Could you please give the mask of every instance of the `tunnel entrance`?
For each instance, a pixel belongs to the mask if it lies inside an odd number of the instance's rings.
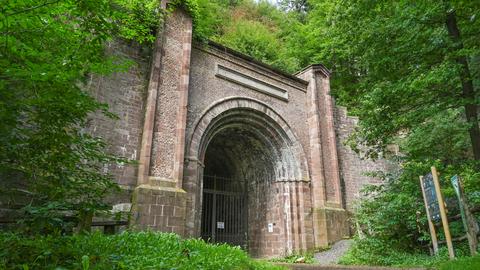
[[[305,221],[302,217],[305,213],[304,202],[310,202],[303,194],[308,194],[308,174],[305,156],[301,145],[284,119],[265,104],[255,100],[246,98],[230,98],[217,103],[207,110],[199,120],[194,124],[195,128],[191,136],[183,186],[188,193],[186,228],[193,237],[200,236],[207,241],[239,246],[255,257],[263,257],[290,253],[295,248],[294,243],[307,242],[304,230]]]
[[[250,244],[254,242],[252,238],[256,233],[251,225],[261,222],[257,219],[265,219],[266,209],[266,197],[260,198],[259,193],[265,194],[272,182],[275,175],[273,159],[273,148],[267,138],[255,132],[254,127],[239,125],[223,129],[214,135],[207,147],[205,155],[205,164],[202,195],[203,195],[201,233],[203,239],[216,243],[226,243],[248,249]]]
[[[202,230],[202,237],[204,240],[216,243],[227,243],[236,246],[240,246],[245,249],[247,248],[247,201],[244,181],[236,181],[232,178],[227,178],[214,175],[212,176],[204,176]]]

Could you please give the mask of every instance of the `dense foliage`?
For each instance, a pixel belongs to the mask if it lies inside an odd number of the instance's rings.
[[[126,232],[118,235],[106,236],[99,233],[59,237],[45,236],[32,238],[13,234],[0,234],[0,269],[7,269],[112,269],[230,269],[246,270],[251,269],[265,270],[270,269],[282,269],[263,262],[250,259],[246,253],[239,248],[226,245],[211,245],[197,239],[181,240],[177,235],[173,234],[146,232],[134,233]]]
[[[36,1],[3,1],[0,8],[0,189],[2,202],[12,207],[23,206],[23,217],[28,231],[45,232],[65,230],[63,216],[71,216],[73,223],[88,222],[94,212],[109,208],[103,201],[106,195],[118,188],[109,175],[103,172],[109,164],[127,162],[105,152],[105,143],[86,132],[88,116],[99,110],[109,117],[116,117],[109,113],[106,105],[98,102],[82,89],[82,83],[91,74],[105,74],[128,69],[128,62],[106,55],[104,45],[116,38],[135,40],[140,43],[154,41],[154,32],[160,20],[156,1],[130,1],[122,0],[108,1],[88,0]]]
[[[387,144],[394,142],[401,132],[407,136],[418,127],[427,123],[433,126],[432,120],[460,111],[464,114],[451,124],[453,129],[463,128],[469,136],[469,151],[462,153],[465,159],[471,158],[480,159],[480,134],[478,130],[478,88],[473,88],[473,79],[478,80],[478,63],[471,60],[479,54],[479,33],[480,23],[476,16],[480,9],[479,3],[474,1],[438,1],[434,2],[400,1],[389,2],[361,1],[348,2],[340,1],[311,1],[315,4],[310,14],[312,23],[306,26],[313,42],[308,45],[309,49],[316,52],[314,57],[327,63],[335,72],[334,90],[340,101],[351,108],[352,112],[363,120],[356,140],[374,147],[370,153],[375,154]],[[454,30],[458,30],[461,34],[455,35]]]
[[[388,259],[397,254],[428,253],[429,235],[417,176],[428,173],[431,166],[436,165],[442,174],[444,193],[448,198],[453,196],[449,179],[454,173],[462,176],[471,203],[478,204],[477,194],[480,187],[480,177],[478,167],[480,140],[478,113],[479,104],[478,73],[479,66],[475,59],[480,53],[480,23],[476,17],[480,10],[479,1],[435,1],[431,2],[405,1],[361,1],[310,1],[309,22],[304,26],[310,42],[306,46],[316,60],[325,62],[334,71],[332,87],[338,101],[361,119],[359,128],[351,139],[351,145],[355,150],[366,149],[367,154],[374,158],[384,153],[387,145],[394,143],[400,146],[400,161],[402,165],[398,173],[386,175],[384,184],[366,190],[366,199],[360,202],[354,216],[365,238],[357,241],[357,258],[365,258],[364,263],[379,264],[392,264]],[[455,237],[464,234],[461,222],[452,223],[452,231]],[[458,213],[455,200],[449,200],[450,215]]]
[[[442,184],[451,215],[459,214],[449,179],[454,173],[462,176],[471,206],[479,205],[480,175],[479,168],[480,150],[479,115],[480,95],[480,2],[457,0],[430,1],[312,0],[303,1],[293,0],[277,1],[278,5],[274,6],[266,1],[207,1],[209,2],[203,14],[206,19],[205,33],[211,38],[275,66],[291,72],[313,63],[322,63],[332,70],[332,91],[338,103],[348,107],[350,114],[360,116],[360,125],[348,142],[352,148],[374,158],[389,154],[387,150],[392,144],[400,146],[395,158],[401,165],[397,172],[380,175],[385,181],[383,185],[367,188],[364,193],[365,199],[359,202],[354,218],[364,238],[359,240],[355,249],[359,259],[356,263],[397,264],[399,260],[415,252],[414,260],[422,260],[428,252],[429,236],[419,184],[418,176],[427,174],[434,164],[442,174]],[[460,221],[451,223],[454,237],[465,234]],[[207,5],[199,1],[200,9]]]
[[[415,252],[414,260],[424,260],[428,244],[428,231],[417,176],[427,174],[431,165],[436,165],[442,174],[442,185],[447,198],[453,195],[447,178],[457,173],[462,177],[471,205],[480,205],[480,175],[478,161],[480,157],[480,137],[478,117],[480,100],[480,2],[463,0],[422,1],[322,0],[281,0],[276,6],[265,0],[176,0],[171,7],[184,7],[194,18],[194,36],[198,41],[214,40],[288,72],[294,72],[309,64],[322,62],[332,70],[332,91],[338,104],[348,106],[350,113],[360,117],[360,126],[349,142],[353,148],[375,158],[386,154],[386,147],[394,143],[400,147],[398,159],[402,164],[397,172],[385,175],[385,184],[365,189],[365,199],[359,202],[354,218],[364,238],[358,240],[347,262],[382,264],[396,264]],[[0,8],[0,196],[11,195],[10,205],[28,204],[23,208],[28,231],[51,232],[65,229],[61,216],[71,215],[75,224],[85,222],[95,212],[107,209],[104,199],[107,194],[118,188],[103,168],[113,163],[123,163],[127,161],[106,153],[104,142],[87,134],[88,116],[99,111],[110,117],[107,106],[98,102],[82,90],[82,83],[91,74],[105,74],[128,69],[129,62],[105,54],[105,44],[115,39],[124,39],[147,44],[153,42],[161,17],[156,0],[43,0],[5,1]],[[457,221],[451,225],[454,236],[464,234],[461,224]],[[83,238],[63,238],[51,241],[79,241]],[[456,202],[448,199],[452,214]],[[80,253],[75,260],[80,264]]]
[[[478,126],[479,89],[473,83],[479,80],[478,65],[474,60],[479,54],[480,24],[476,17],[480,10],[480,4],[469,1],[439,1],[435,2],[397,1],[376,2],[372,1],[311,1],[310,23],[305,26],[312,42],[308,46],[318,60],[323,59],[334,71],[332,88],[340,103],[348,106],[352,113],[360,117],[360,126],[351,141],[352,147],[360,149],[367,145],[367,154],[374,158],[383,153],[388,144],[394,143],[400,146],[402,166],[397,174],[386,175],[384,185],[367,189],[365,199],[359,203],[355,217],[366,238],[358,241],[357,248],[370,263],[388,264],[386,250],[394,250],[406,253],[426,253],[429,239],[422,197],[419,188],[418,176],[428,173],[431,166],[436,165],[442,175],[444,191],[447,197],[453,196],[449,179],[454,173],[462,176],[471,203],[478,204],[477,194],[480,187],[480,176],[478,172],[478,141],[480,137]],[[464,234],[461,222],[456,222],[451,224],[454,236],[460,236]],[[449,200],[450,215],[458,213],[455,200]],[[460,29],[460,35],[455,35],[451,28]]]
[[[445,270],[468,269],[479,269],[480,267],[480,256],[476,255],[478,256],[471,257],[461,258],[457,260],[448,262],[441,264],[437,267],[441,270]]]
[[[256,59],[281,69],[292,72],[296,71],[301,68],[301,63],[289,52],[290,48],[285,46],[287,41],[296,42],[299,40],[294,40],[296,36],[295,25],[299,23],[296,14],[283,12],[275,6],[267,1],[239,0],[217,0],[213,1],[203,0],[197,0],[199,13],[199,18],[195,28],[198,38],[205,40],[210,39],[249,55]]]

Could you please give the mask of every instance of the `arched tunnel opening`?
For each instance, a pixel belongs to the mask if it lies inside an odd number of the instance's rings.
[[[187,182],[185,186],[196,192],[198,201],[192,196],[192,202],[198,202],[198,208],[192,209],[192,217],[198,215],[198,219],[191,220],[191,225],[197,224],[200,226],[191,228],[197,231],[204,240],[215,243],[224,243],[239,246],[255,257],[263,257],[275,254],[287,254],[292,250],[295,239],[293,233],[303,226],[298,220],[304,209],[299,204],[303,197],[297,198],[295,194],[302,189],[300,180],[306,177],[304,164],[305,160],[301,147],[289,127],[284,120],[267,107],[253,102],[230,101],[229,106],[234,107],[224,111],[211,109],[198,124],[196,130],[192,136],[192,157],[198,156],[200,167],[195,167],[193,162],[191,169],[187,170],[192,180],[198,178],[198,182],[193,181]],[[250,105],[256,108],[234,108],[236,107]]]
[[[204,163],[202,217],[202,226],[201,231],[203,239],[217,243],[226,243],[238,246],[251,251],[255,248],[256,235],[264,226],[259,227],[254,225],[265,224],[266,218],[267,196],[261,196],[267,193],[276,176],[275,168],[278,154],[276,148],[267,137],[250,126],[235,125],[219,130],[211,139],[206,149]]]

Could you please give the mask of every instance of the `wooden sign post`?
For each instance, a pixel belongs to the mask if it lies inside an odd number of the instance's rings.
[[[455,257],[452,241],[447,217],[443,197],[441,192],[439,180],[437,171],[434,165],[431,169],[434,184],[438,202],[439,205],[441,218],[444,231],[450,259],[454,259]]]
[[[427,217],[429,227],[429,231],[430,231],[433,248],[434,255],[438,255],[438,241],[437,239],[435,227],[431,217],[428,205],[429,205],[426,195],[424,185],[423,176],[420,176],[420,183],[422,191],[423,198],[424,200]]]
[[[464,194],[464,190],[462,182],[460,178],[456,175],[451,178],[451,182],[453,186],[458,199],[460,208],[461,214],[462,219],[467,236],[472,257],[477,254],[478,243],[477,236],[479,229],[478,224],[475,218],[469,209],[468,204],[466,198]]]
[[[437,171],[435,167],[431,167],[431,173],[424,176],[420,176],[420,182],[425,205],[432,242],[434,253],[436,256],[438,253],[438,241],[435,227],[435,223],[441,221],[443,226],[450,259],[454,259],[455,256],[447,217],[446,212],[445,205],[441,191],[439,181],[438,175]]]

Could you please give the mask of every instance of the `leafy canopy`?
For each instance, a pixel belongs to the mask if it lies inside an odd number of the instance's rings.
[[[462,81],[476,74],[462,75],[462,66],[457,62],[458,57],[472,58],[480,53],[479,48],[478,30],[480,23],[475,17],[480,8],[478,4],[469,1],[452,3],[462,35],[463,48],[458,48],[458,41],[453,40],[449,34],[445,22],[450,11],[446,9],[444,1],[430,2],[407,1],[383,2],[365,1],[346,2],[342,1],[311,1],[313,6],[305,32],[310,35],[308,39],[312,42],[306,45],[308,51],[314,51],[314,61],[323,61],[335,71],[332,88],[339,101],[346,106],[362,120],[357,139],[379,150],[396,139],[399,133],[407,134],[416,127],[449,109],[464,110],[465,105],[473,101],[462,93]],[[478,107],[478,89],[476,89],[476,103]]]
[[[76,223],[96,211],[109,209],[104,200],[106,195],[119,188],[103,170],[110,164],[127,162],[123,159],[109,154],[105,150],[105,143],[99,138],[92,137],[86,132],[88,116],[97,111],[114,118],[108,111],[107,105],[98,102],[81,88],[84,80],[92,73],[105,74],[128,69],[128,63],[105,54],[104,45],[116,38],[130,39],[142,43],[152,42],[155,36],[153,31],[158,25],[160,17],[156,1],[98,0],[47,0],[43,1],[24,0],[3,2],[0,9],[0,130],[0,194],[13,207],[27,206],[23,208],[28,231],[49,232],[61,230],[64,224],[62,217],[70,214]]]
[[[366,151],[368,156],[375,158],[382,156],[391,143],[400,146],[400,169],[394,174],[384,175],[385,181],[381,186],[367,188],[365,192],[366,199],[359,202],[355,217],[367,238],[358,245],[356,256],[365,263],[382,264],[394,264],[413,251],[423,252],[428,240],[428,232],[422,199],[419,189],[418,175],[426,174],[433,164],[443,173],[443,182],[454,174],[462,175],[471,204],[477,205],[480,180],[478,165],[480,140],[478,117],[480,101],[480,2],[460,0],[427,1],[315,0],[301,1],[293,0],[279,1],[279,9],[263,1],[214,1],[199,1],[202,16],[206,18],[204,27],[210,38],[282,69],[292,72],[310,64],[323,63],[332,70],[332,92],[338,104],[348,107],[350,114],[360,117],[360,125],[347,143],[358,151]],[[459,222],[453,222],[453,233],[459,236],[463,233]],[[447,196],[454,196],[447,180],[442,185]],[[422,214],[417,224],[417,211]],[[414,259],[424,260],[423,255]]]

